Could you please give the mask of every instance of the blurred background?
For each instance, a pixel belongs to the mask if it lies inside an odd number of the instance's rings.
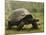
[[[44,3],[40,2],[32,2],[20,1],[12,1],[6,0],[5,5],[5,28],[7,28],[8,22],[8,17],[12,14],[13,10],[20,8],[25,8],[31,13],[33,13],[31,14],[35,17],[33,18],[39,18],[39,23],[40,23],[39,27],[41,27],[39,29],[35,30],[30,29],[31,25],[30,24],[25,26],[24,25],[24,30],[23,31],[19,31],[19,32],[15,30],[17,29],[7,30],[6,31],[6,35],[11,34],[13,34],[18,33],[16,34],[23,33],[31,33],[35,32],[33,33],[38,32],[44,32]],[[26,28],[26,29],[25,30],[25,28]]]

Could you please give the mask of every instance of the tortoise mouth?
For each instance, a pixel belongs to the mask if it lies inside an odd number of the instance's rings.
[[[33,19],[33,22],[39,22],[39,19]]]

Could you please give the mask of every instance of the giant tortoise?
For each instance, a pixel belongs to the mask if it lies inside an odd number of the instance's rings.
[[[23,26],[27,24],[28,26],[28,24],[32,24],[32,28],[37,29],[38,28],[38,24],[36,23],[40,20],[36,19],[34,19],[32,15],[32,13],[30,13],[27,9],[23,8],[19,8],[13,11],[13,12],[9,17],[10,20],[8,20],[8,29],[9,29],[13,28],[11,27],[15,25],[17,26],[17,30],[21,30]]]

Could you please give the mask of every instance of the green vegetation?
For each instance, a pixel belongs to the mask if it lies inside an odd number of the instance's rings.
[[[6,6],[5,18],[5,23],[6,31],[6,35],[10,34],[14,34],[19,33],[17,34],[24,33],[30,33],[35,32],[33,33],[38,32],[44,32],[44,3],[32,2],[26,2],[22,1],[24,2],[15,1],[11,1],[9,6],[11,7],[9,7],[7,6],[8,4]],[[36,30],[34,28],[32,31],[31,27],[33,27],[29,24],[30,25],[26,25],[22,28],[24,29],[20,31],[16,31],[16,28],[10,29],[12,30],[7,30],[8,22],[8,18],[12,13],[13,9],[14,10],[18,8],[25,8],[31,12],[34,17],[35,18],[39,18],[39,20],[40,26],[39,24],[40,28]],[[26,29],[26,27],[27,27],[27,28]]]

